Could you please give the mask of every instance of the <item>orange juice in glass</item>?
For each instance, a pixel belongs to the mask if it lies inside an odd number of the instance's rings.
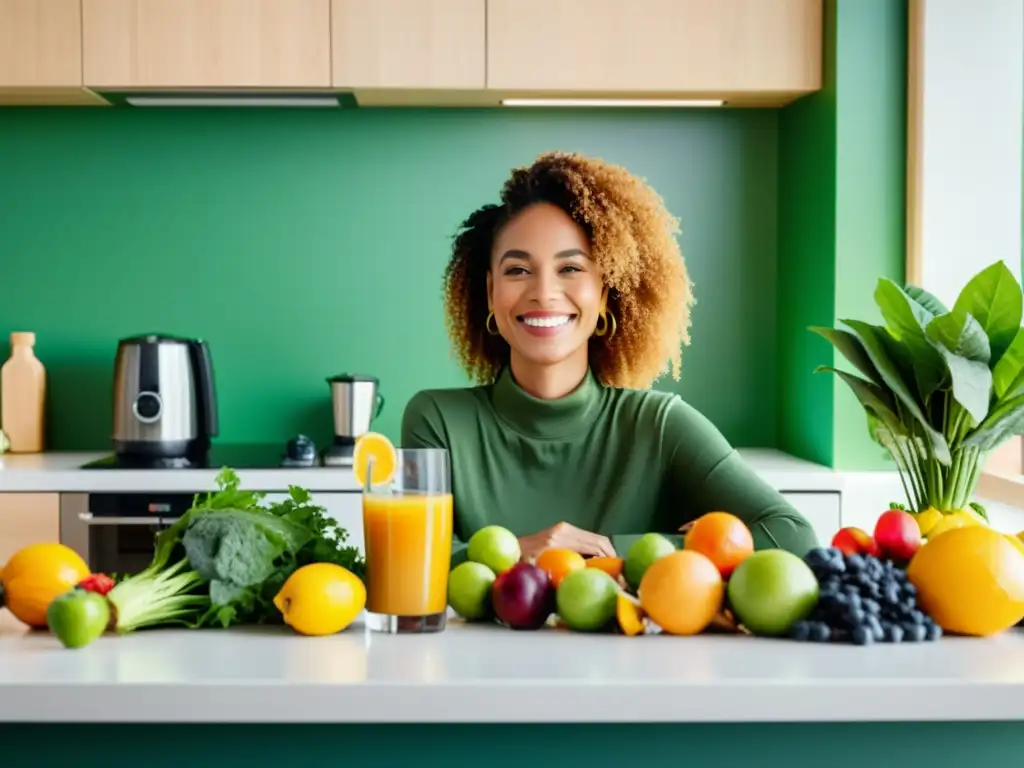
[[[453,522],[453,498],[451,493],[448,453],[443,449],[397,449],[397,463],[391,478],[386,484],[368,486],[363,493],[364,544],[366,561],[367,625],[373,630],[392,633],[417,633],[442,631],[446,625],[448,579],[450,568]]]

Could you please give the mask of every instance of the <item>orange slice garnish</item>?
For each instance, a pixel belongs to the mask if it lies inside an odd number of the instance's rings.
[[[624,559],[620,557],[610,556],[597,556],[586,559],[586,567],[597,568],[604,571],[617,580],[621,576],[624,566]]]
[[[366,432],[357,439],[354,447],[353,458],[353,471],[357,482],[361,487],[366,488],[367,469],[372,459],[372,486],[386,485],[394,475],[398,461],[396,448],[387,437],[382,434],[374,432]]]
[[[636,636],[644,633],[645,625],[645,615],[638,601],[631,596],[620,592],[617,597],[616,614],[617,621],[620,631],[627,636]]]

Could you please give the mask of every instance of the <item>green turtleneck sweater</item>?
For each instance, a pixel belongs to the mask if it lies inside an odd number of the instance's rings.
[[[678,528],[706,512],[720,509],[737,515],[751,528],[756,548],[782,548],[801,555],[818,543],[810,524],[778,492],[758,477],[711,422],[675,394],[658,392],[603,387],[591,373],[575,391],[557,400],[539,400],[520,388],[506,367],[494,384],[469,388],[423,390],[410,399],[402,419],[402,447],[440,447],[450,451],[454,515],[453,565],[464,559],[465,542],[479,528],[496,523],[523,537],[563,522],[609,537],[618,554],[624,555],[630,543],[645,532],[663,532],[679,544]]]

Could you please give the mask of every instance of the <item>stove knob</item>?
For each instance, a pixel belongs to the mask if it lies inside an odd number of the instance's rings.
[[[139,394],[136,398],[133,404],[133,412],[135,416],[139,421],[147,424],[155,422],[159,419],[161,412],[161,407],[162,403],[158,394],[146,391]]]
[[[288,441],[286,449],[286,454],[289,459],[295,461],[312,461],[316,455],[316,447],[312,440],[308,437],[300,434]]]

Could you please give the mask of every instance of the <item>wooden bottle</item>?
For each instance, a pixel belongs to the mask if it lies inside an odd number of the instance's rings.
[[[9,451],[13,453],[35,453],[44,451],[46,383],[46,373],[42,364],[34,354],[35,334],[31,332],[15,332],[10,335],[11,356],[0,369],[0,424],[10,443]]]

